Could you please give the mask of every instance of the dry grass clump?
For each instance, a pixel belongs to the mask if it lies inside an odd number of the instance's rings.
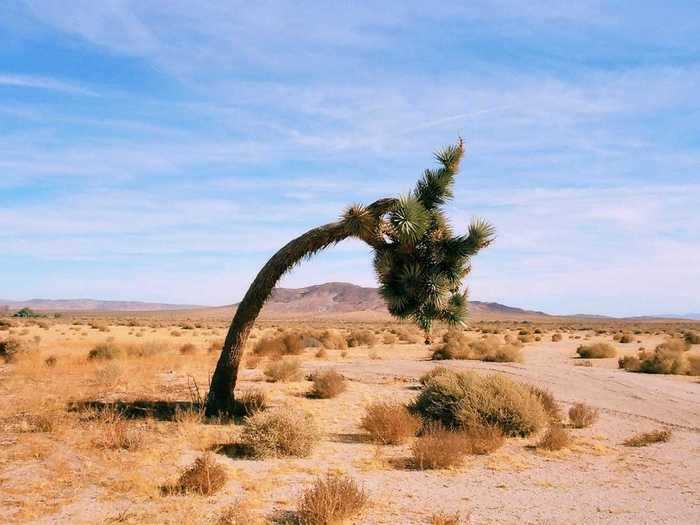
[[[301,334],[295,333],[289,333],[280,335],[276,337],[270,337],[264,338],[257,342],[253,349],[253,353],[259,355],[297,355],[303,352],[304,346],[304,338]]]
[[[636,434],[623,442],[623,445],[631,447],[641,447],[656,443],[665,442],[669,441],[672,434],[671,430],[665,429],[663,430],[659,430],[643,433]]]
[[[282,359],[280,360],[269,363],[264,370],[264,374],[269,382],[289,382],[302,380],[303,376],[299,361],[295,359]]]
[[[568,414],[571,425],[575,428],[584,428],[589,426],[596,422],[599,416],[599,412],[598,410],[583,403],[575,403],[569,410]]]
[[[448,514],[443,512],[439,512],[432,515],[430,519],[430,525],[459,525],[463,522],[459,512],[452,514]]]
[[[164,353],[170,349],[169,345],[163,341],[156,341],[154,340],[132,345],[126,346],[126,352],[129,357],[146,358],[153,357]]]
[[[398,337],[399,341],[410,344],[422,342],[422,337],[414,330],[403,328],[393,331]]]
[[[179,353],[182,355],[192,355],[196,353],[197,352],[197,348],[194,344],[190,343],[186,343],[179,348]]]
[[[265,522],[255,515],[245,503],[241,502],[237,502],[224,509],[215,522],[215,525],[261,525]]]
[[[687,355],[686,351],[689,347],[685,340],[673,338],[658,345],[653,352],[641,350],[637,356],[625,356],[618,360],[619,367],[628,371],[644,373],[657,374],[700,375],[700,356]]]
[[[105,341],[107,342],[100,343],[93,347],[89,352],[87,356],[88,360],[96,360],[94,361],[120,359],[124,357],[126,353],[123,348],[111,341]]]
[[[549,417],[553,421],[560,421],[561,417],[560,408],[552,393],[548,390],[534,385],[529,385],[530,392],[538,398]]]
[[[420,419],[410,413],[405,405],[398,403],[380,401],[371,403],[367,407],[361,422],[361,427],[369,433],[373,441],[384,444],[391,445],[396,445],[404,443],[411,437],[415,436],[421,425]]]
[[[443,337],[443,344],[434,351],[432,357],[434,360],[451,359],[462,359],[479,360],[493,362],[518,362],[522,361],[521,349],[519,345],[508,343],[503,343],[499,337],[495,336],[491,336],[481,340],[473,340],[466,336],[463,332],[455,331],[449,331]]]
[[[241,392],[236,395],[235,400],[239,414],[246,416],[250,416],[257,412],[265,410],[268,404],[267,394],[263,390],[257,389],[249,389]]]
[[[298,521],[300,525],[330,525],[341,524],[362,512],[368,500],[367,493],[351,478],[342,474],[328,474],[324,477],[317,478],[312,486],[302,494],[297,507]]]
[[[21,341],[19,338],[9,337],[1,341],[0,342],[0,356],[5,362],[9,363],[14,362],[23,355],[29,353],[30,349],[27,344]]]
[[[474,424],[461,431],[461,435],[464,440],[464,444],[466,453],[476,455],[484,455],[489,454],[500,448],[505,443],[505,437],[500,427],[493,425],[488,425]]]
[[[600,342],[589,345],[582,345],[578,347],[576,352],[580,357],[585,359],[608,358],[616,357],[617,353],[616,349],[611,344]]]
[[[397,340],[397,336],[394,334],[390,333],[387,333],[383,334],[382,339],[383,344],[395,344]]]
[[[504,434],[511,436],[526,436],[541,429],[548,420],[548,416],[538,396],[532,393],[529,386],[515,382],[505,376],[499,374],[481,375],[474,372],[453,372],[446,369],[426,379],[423,389],[411,408],[427,420],[438,421],[449,428],[467,428],[472,425],[491,425],[500,427]]]
[[[348,347],[352,347],[365,346],[371,348],[375,346],[377,342],[377,337],[372,331],[368,330],[353,330],[348,336],[346,340]]]
[[[551,341],[554,342],[558,342],[562,341],[563,337],[561,333],[554,333],[551,337]]]
[[[140,448],[143,444],[143,434],[140,430],[131,428],[128,421],[119,410],[102,410],[97,414],[96,427],[96,434],[91,443],[97,448],[116,450],[132,450]]]
[[[442,469],[460,465],[463,461],[466,454],[465,441],[462,432],[454,432],[447,429],[439,423],[433,422],[427,425],[422,433],[413,443],[411,447],[412,460],[414,467],[420,470]]]
[[[257,458],[287,456],[304,457],[309,455],[320,437],[319,431],[312,416],[302,411],[286,408],[281,408],[273,411],[258,412],[246,418],[242,435],[242,443],[253,456]]]
[[[345,391],[347,387],[344,376],[333,369],[318,371],[311,376],[313,384],[312,389],[309,395],[312,397],[322,399],[328,399],[333,398]]]
[[[536,448],[552,451],[557,451],[567,447],[571,441],[571,437],[568,431],[559,424],[551,424],[544,435],[536,445]]]
[[[211,453],[206,453],[196,459],[191,466],[184,470],[175,484],[164,488],[163,492],[167,494],[193,494],[207,496],[214,494],[220,490],[225,484],[227,480],[227,474],[223,467],[215,462]]]
[[[322,344],[326,349],[334,350],[344,350],[348,347],[346,338],[341,334],[334,330],[325,330],[321,335],[320,340]]]
[[[688,331],[684,333],[684,338],[685,342],[689,345],[700,345],[700,334],[693,332]]]

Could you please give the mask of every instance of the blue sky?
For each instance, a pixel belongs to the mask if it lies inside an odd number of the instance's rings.
[[[464,6],[421,2],[285,2],[77,0],[4,0],[0,10],[0,296],[5,299],[90,297],[223,305],[238,300],[261,265],[280,245],[311,227],[335,219],[346,205],[407,192],[432,160],[431,152],[463,135],[468,149],[449,214],[462,229],[473,216],[484,216],[498,228],[498,242],[475,258],[469,282],[472,298],[562,313],[588,312],[621,315],[700,311],[700,12],[695,1],[544,2],[507,0],[463,2]],[[283,280],[283,286],[300,286],[334,280],[374,286],[368,248],[351,240],[303,264]]]

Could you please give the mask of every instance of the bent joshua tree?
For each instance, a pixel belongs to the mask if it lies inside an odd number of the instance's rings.
[[[235,411],[234,390],[239,366],[248,336],[259,313],[279,279],[301,260],[349,237],[360,238],[374,250],[374,266],[380,285],[379,290],[391,314],[400,319],[411,319],[424,330],[427,345],[431,342],[431,329],[435,321],[442,321],[452,325],[463,323],[467,313],[467,292],[462,290],[462,281],[470,270],[470,258],[493,240],[494,228],[482,220],[473,220],[466,235],[454,235],[441,206],[452,197],[452,189],[464,149],[462,139],[435,154],[440,167],[425,171],[413,192],[400,198],[387,198],[378,200],[368,206],[354,205],[348,208],[338,221],[315,228],[286,244],[263,266],[238,306],[228,332],[212,378],[206,408],[206,416],[230,415]]]

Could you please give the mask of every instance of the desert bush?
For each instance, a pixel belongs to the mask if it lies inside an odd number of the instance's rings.
[[[259,411],[266,410],[268,403],[266,392],[259,389],[251,389],[249,390],[245,390],[239,393],[235,396],[235,400],[241,415],[250,416]]]
[[[210,342],[207,351],[209,353],[217,353],[221,351],[223,347],[224,343],[224,339],[218,339]]]
[[[186,343],[179,348],[179,353],[182,355],[191,355],[196,353],[197,352],[197,348],[194,344],[190,343]]]
[[[382,339],[383,344],[395,344],[397,340],[397,338],[395,334],[390,333],[387,333],[383,334]]]
[[[281,408],[271,411],[258,412],[246,418],[242,435],[242,443],[250,452],[253,456],[261,458],[266,457],[289,456],[304,457],[309,455],[320,437],[316,424],[312,416],[304,412],[288,408]]]
[[[600,342],[589,345],[582,345],[577,348],[577,354],[582,358],[587,359],[608,358],[615,357],[617,354],[616,348],[607,343]]]
[[[247,369],[256,369],[259,365],[261,361],[261,357],[259,356],[254,355],[250,355],[245,358],[244,363],[244,367]]]
[[[395,332],[400,342],[402,342],[411,344],[418,343],[422,341],[422,337],[413,330],[403,328],[405,329],[399,329]]]
[[[656,349],[661,351],[668,352],[684,352],[690,349],[690,343],[688,343],[686,339],[677,337],[673,337],[666,340],[657,346]]]
[[[179,478],[175,484],[166,488],[164,492],[168,493],[183,494],[195,494],[204,496],[208,496],[216,493],[224,486],[227,480],[226,472],[223,467],[215,462],[211,453],[206,453],[195,460],[193,464],[182,472]]]
[[[339,524],[361,513],[367,502],[368,498],[366,492],[351,478],[342,474],[329,474],[324,477],[317,478],[312,486],[302,494],[297,508],[298,522],[302,525],[326,525]]]
[[[49,367],[47,368],[52,368],[56,366],[57,362],[57,357],[53,355],[49,355],[44,361],[45,366]]]
[[[109,449],[133,450],[141,447],[143,443],[143,435],[141,431],[137,429],[130,428],[129,423],[120,411],[116,410],[103,410],[98,413],[96,423],[96,434],[92,441],[93,445],[98,448]]]
[[[440,422],[449,428],[467,428],[471,425],[494,425],[500,427],[504,434],[514,436],[526,436],[540,429],[548,419],[546,412],[538,396],[532,393],[529,386],[515,382],[500,374],[480,375],[474,372],[461,372],[444,371],[426,380],[425,385],[411,408],[426,419]]]
[[[536,445],[536,448],[552,451],[557,451],[567,447],[571,441],[571,437],[568,431],[559,424],[552,424]]]
[[[513,344],[503,344],[498,336],[491,336],[481,340],[473,340],[468,337],[462,332],[450,331],[443,338],[443,344],[433,352],[432,359],[436,360],[451,359],[469,359],[496,362],[518,362],[522,360],[520,347]]]
[[[410,413],[405,405],[398,403],[380,401],[371,403],[366,407],[364,415],[361,422],[361,427],[369,433],[373,441],[384,444],[393,445],[402,444],[409,438],[415,436],[421,425],[420,419]]]
[[[653,352],[647,351],[640,351],[637,356],[626,356],[618,360],[618,366],[628,371],[655,374],[700,375],[700,357],[686,354],[688,346],[684,340],[678,339],[669,339],[655,348]]]
[[[264,338],[257,342],[252,351],[258,355],[289,355],[287,354],[298,355],[304,350],[304,338],[300,334],[294,333],[290,333],[270,338],[271,337]]]
[[[599,415],[598,410],[583,403],[575,403],[569,410],[569,419],[573,428],[584,428],[590,426],[598,419]]]
[[[289,382],[302,380],[303,376],[299,362],[295,359],[280,359],[282,360],[272,362],[267,365],[264,371],[264,374],[269,382]]]
[[[323,332],[320,338],[322,345],[327,349],[332,349],[343,350],[348,347],[346,339],[343,335],[333,330],[327,330]]]
[[[428,423],[423,432],[413,443],[411,447],[412,459],[414,467],[421,470],[440,469],[461,465],[466,454],[465,441],[462,433],[448,430],[438,422]]]
[[[664,430],[660,430],[636,434],[623,442],[624,446],[635,447],[641,447],[656,443],[669,441],[672,434],[671,430],[665,429]]]
[[[102,360],[111,360],[123,358],[126,354],[123,348],[112,342],[106,341],[108,342],[99,343],[90,350],[88,354],[88,360],[93,360],[97,361]]]
[[[561,417],[560,408],[556,400],[553,395],[549,390],[532,385],[529,386],[532,395],[533,393],[539,400],[550,419],[554,421],[560,421]]]
[[[28,354],[31,350],[28,345],[17,338],[10,337],[0,341],[0,358],[9,363],[17,361],[21,357]]]
[[[486,425],[474,424],[461,431],[462,438],[464,439],[464,445],[466,453],[477,455],[486,455],[496,450],[502,446],[505,440],[505,437],[500,427],[493,425]]]
[[[619,337],[618,341],[623,344],[633,343],[635,339],[632,335],[628,334],[623,334]]]
[[[371,348],[375,346],[377,341],[377,338],[375,334],[369,330],[353,330],[348,336],[346,340],[348,347],[367,346]]]
[[[700,334],[693,332],[687,331],[689,332],[685,332],[684,337],[685,342],[689,345],[700,345]]]
[[[443,374],[449,374],[454,373],[446,367],[442,366],[436,366],[421,376],[419,379],[420,384],[424,386],[433,378]]]
[[[558,333],[554,333],[551,338],[552,342],[559,342],[561,341],[563,337],[562,334]]]
[[[330,369],[328,370],[318,371],[312,375],[312,379],[313,385],[310,394],[311,397],[322,399],[329,399],[335,397],[344,391],[346,388],[345,378],[334,369]]]
[[[256,517],[246,504],[242,502],[237,502],[226,507],[216,520],[215,525],[263,525],[264,521],[260,518]]]
[[[430,525],[459,525],[463,522],[460,513],[458,512],[452,514],[448,514],[444,512],[439,512],[431,515],[430,520]]]

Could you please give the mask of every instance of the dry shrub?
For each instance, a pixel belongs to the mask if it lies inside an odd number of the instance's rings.
[[[552,451],[557,451],[567,447],[571,441],[571,437],[568,431],[559,424],[552,424],[544,435],[536,445],[537,448]]]
[[[49,433],[57,431],[65,419],[65,414],[59,407],[46,404],[43,404],[38,407],[32,409],[31,413],[22,412],[1,421],[0,430],[4,432],[33,433]]]
[[[414,467],[421,470],[440,469],[461,465],[466,454],[465,441],[462,433],[448,430],[439,423],[433,422],[427,424],[423,432],[413,443],[411,447],[412,459]]]
[[[420,419],[410,413],[406,406],[400,403],[384,402],[375,402],[368,405],[361,422],[361,427],[369,433],[373,441],[384,444],[393,445],[403,444],[408,438],[415,436],[421,425]]]
[[[57,362],[57,357],[53,355],[49,355],[44,361],[45,366],[50,367],[48,368],[53,368],[56,366]]]
[[[0,356],[5,362],[10,363],[16,362],[18,360],[31,355],[34,354],[36,349],[18,338],[10,337],[0,342]]]
[[[452,514],[448,514],[443,512],[439,512],[432,515],[430,519],[430,525],[459,525],[463,522],[459,512]]]
[[[190,343],[186,343],[179,348],[179,353],[182,355],[191,355],[196,353],[197,352],[197,348],[194,344]]]
[[[634,338],[632,335],[628,334],[623,334],[619,337],[618,341],[623,344],[626,344],[634,342]]]
[[[432,357],[434,360],[451,359],[462,359],[479,360],[493,362],[518,362],[522,361],[521,349],[518,345],[512,344],[504,344],[498,336],[490,336],[481,340],[473,340],[466,336],[463,332],[455,331],[449,331],[443,337],[443,344],[434,351]]]
[[[241,392],[235,396],[235,401],[241,415],[250,416],[257,412],[265,410],[268,405],[267,395],[264,390],[256,389],[251,389]]]
[[[217,519],[214,525],[263,525],[264,521],[255,515],[245,503],[238,501],[224,509]]]
[[[246,357],[244,361],[244,367],[247,369],[256,369],[259,365],[261,361],[261,357],[255,355],[251,355]]]
[[[377,339],[376,335],[369,330],[352,330],[347,339],[347,343],[348,347],[368,346],[370,349],[376,345]]]
[[[303,376],[300,364],[296,359],[280,359],[282,360],[272,362],[267,365],[264,371],[264,374],[269,382],[289,382],[302,380]]]
[[[311,397],[322,399],[329,399],[335,397],[346,390],[346,384],[344,376],[333,369],[318,371],[313,374],[311,378],[313,382],[312,389],[310,393]]]
[[[637,356],[626,356],[618,360],[618,366],[628,371],[655,374],[700,375],[700,357],[686,354],[689,346],[683,339],[673,338],[658,345],[653,352],[641,350]]]
[[[684,333],[684,339],[687,345],[700,345],[700,334],[693,332],[688,331]]]
[[[99,412],[97,416],[96,425],[96,434],[91,443],[98,448],[115,450],[119,449],[124,450],[133,450],[141,447],[143,443],[143,435],[140,430],[130,428],[128,422],[120,411],[116,410],[107,409]]]
[[[171,494],[193,494],[207,496],[217,493],[225,484],[227,479],[226,472],[223,467],[215,462],[211,453],[206,453],[195,460],[193,464],[182,472],[177,482],[173,485],[165,488],[164,492]]]
[[[346,339],[343,335],[338,332],[334,330],[327,330],[322,333],[320,340],[324,348],[334,350],[332,349],[343,350],[348,347]]]
[[[578,347],[576,352],[580,357],[585,359],[602,358],[609,358],[616,357],[617,353],[616,349],[611,344],[600,342],[589,345],[582,345]]]
[[[665,429],[664,430],[660,430],[636,434],[623,442],[623,445],[631,447],[641,447],[656,443],[669,441],[672,434],[671,430]]]
[[[312,486],[302,494],[297,509],[298,520],[301,525],[327,525],[340,524],[362,512],[368,500],[366,492],[351,478],[342,474],[330,473],[323,477],[317,478]]]
[[[170,347],[166,342],[153,340],[154,341],[148,341],[138,344],[130,345],[126,348],[126,352],[129,357],[144,358],[148,358],[163,354],[168,351]]]
[[[558,342],[562,341],[563,336],[559,333],[556,333],[552,335],[551,340],[553,342]]]
[[[111,360],[123,358],[126,354],[123,348],[110,341],[106,341],[98,344],[89,351],[88,355],[88,359],[97,361],[102,360]]]
[[[382,339],[383,344],[395,344],[397,340],[397,336],[394,334],[390,333],[387,333],[383,334]]]
[[[589,426],[596,422],[599,416],[599,412],[598,410],[583,403],[575,403],[569,410],[569,419],[573,428],[584,428]]]
[[[318,429],[312,416],[302,411],[286,408],[282,408],[272,411],[258,412],[246,418],[242,435],[242,443],[254,457],[262,458],[267,457],[289,456],[304,457],[309,455],[320,437]]]
[[[556,400],[553,395],[549,390],[532,385],[529,386],[530,390],[541,402],[550,419],[554,421],[560,421],[561,417],[560,408]]]
[[[117,384],[124,374],[123,368],[117,364],[113,362],[95,370],[95,382],[99,385],[106,387],[112,387]]]
[[[465,450],[468,454],[481,455],[489,454],[500,448],[505,443],[505,437],[502,431],[499,427],[492,425],[487,425],[473,424],[461,432],[465,443]]]
[[[515,382],[500,374],[480,375],[474,372],[454,372],[446,369],[425,380],[424,387],[411,408],[427,420],[438,421],[449,428],[467,428],[472,425],[498,425],[507,436],[526,436],[542,428],[548,419],[547,415],[541,401],[530,389],[528,385]]]
[[[217,353],[221,351],[223,347],[224,343],[224,339],[218,339],[213,341],[212,340],[209,344],[208,349],[207,348],[208,353]]]
[[[413,330],[409,329],[400,329],[395,332],[401,342],[412,344],[414,343],[418,343],[422,341],[422,336],[417,333]]]

